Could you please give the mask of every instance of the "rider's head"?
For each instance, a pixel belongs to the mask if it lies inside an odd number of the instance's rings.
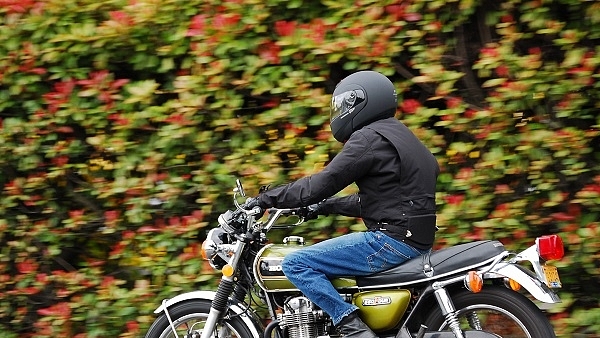
[[[341,80],[336,87],[333,93],[330,106],[330,116],[331,128],[334,138],[340,142],[346,142],[353,132],[375,121],[394,116],[397,106],[397,95],[393,84],[386,76],[374,71],[359,71]]]

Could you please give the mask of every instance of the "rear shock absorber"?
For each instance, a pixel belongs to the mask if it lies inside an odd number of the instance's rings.
[[[456,338],[465,338],[464,334],[460,328],[460,324],[458,319],[456,315],[456,310],[450,297],[446,289],[440,288],[434,291],[435,296],[443,315],[447,321],[448,325],[454,334]]]

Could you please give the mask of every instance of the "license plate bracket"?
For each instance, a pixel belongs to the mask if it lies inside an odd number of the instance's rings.
[[[557,268],[555,266],[547,265],[543,265],[543,270],[546,281],[546,284],[551,288],[561,288],[562,286],[559,276]]]

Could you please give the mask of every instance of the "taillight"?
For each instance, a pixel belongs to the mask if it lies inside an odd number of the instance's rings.
[[[563,258],[564,254],[564,248],[562,239],[557,235],[549,235],[545,236],[539,237],[536,240],[539,255],[544,261],[553,260],[559,260]]]

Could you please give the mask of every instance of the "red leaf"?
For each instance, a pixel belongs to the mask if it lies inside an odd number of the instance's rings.
[[[181,221],[180,217],[172,216],[174,217],[170,217],[168,221],[170,226],[177,226],[181,225]]]
[[[456,195],[449,195],[445,196],[445,202],[451,205],[460,205],[463,201],[465,197],[464,195],[460,194]]]
[[[213,22],[213,26],[218,29],[226,29],[231,26],[236,24],[240,19],[241,18],[240,14],[236,13],[232,13],[224,14],[219,13],[214,17]]]
[[[550,215],[556,220],[559,221],[571,221],[575,219],[575,217],[567,214],[563,212],[557,212],[559,213],[554,213]]]
[[[406,21],[411,22],[418,21],[422,19],[422,15],[419,13],[413,12],[415,13],[405,13],[403,16],[403,17]]]
[[[112,276],[105,276],[102,281],[100,286],[103,288],[107,288],[115,284],[115,278]]]
[[[271,63],[275,64],[279,64],[280,63],[279,54],[281,48],[276,44],[273,42],[266,42],[268,43],[263,43],[259,48],[259,56],[264,59]]]
[[[392,16],[393,16],[396,21],[404,16],[405,12],[406,5],[401,5],[395,4],[393,5],[389,5],[385,7],[385,11]]]
[[[467,109],[464,113],[464,117],[471,119],[471,118],[475,117],[475,116],[477,112],[475,110],[471,109]]]
[[[498,76],[505,78],[509,76],[510,75],[509,70],[509,68],[505,65],[501,65],[497,67],[495,71]]]
[[[283,36],[292,36],[294,33],[296,29],[296,23],[293,21],[285,21],[281,20],[275,22],[275,31],[278,35]]]
[[[55,129],[55,132],[60,133],[73,133],[73,128],[68,126],[60,126]]]
[[[481,49],[481,53],[483,56],[492,57],[494,58],[499,56],[499,53],[497,49],[495,48],[491,48],[487,47]]]
[[[17,268],[19,272],[25,274],[29,273],[34,272],[38,269],[38,264],[31,260],[25,260],[25,261],[17,263]]]
[[[127,332],[132,333],[138,332],[139,330],[139,323],[136,321],[129,321],[126,323],[127,331]]]
[[[401,103],[400,107],[403,112],[407,114],[413,114],[417,111],[420,106],[421,108],[421,104],[418,100],[414,99],[406,99]]]
[[[108,210],[106,211],[105,211],[104,215],[106,222],[111,222],[116,221],[119,217],[119,211],[117,210]]]
[[[132,26],[134,23],[133,19],[126,13],[122,11],[113,11],[109,12],[110,19],[112,20],[123,26]]]
[[[206,15],[197,15],[193,17],[192,17],[186,36],[196,36],[203,35],[204,33],[205,26],[206,22]]]
[[[140,233],[147,232],[159,232],[160,230],[161,229],[151,226],[142,226],[136,231]]]
[[[62,302],[51,306],[47,308],[40,309],[37,311],[40,315],[47,316],[54,316],[61,317],[66,318],[64,317],[69,317],[71,313],[71,310],[67,302]]]

